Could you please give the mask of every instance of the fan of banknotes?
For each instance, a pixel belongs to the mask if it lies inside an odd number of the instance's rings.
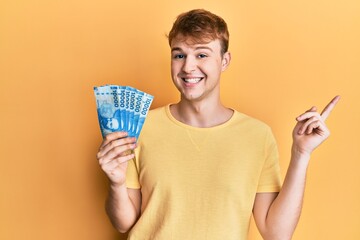
[[[94,87],[94,92],[96,100],[97,110],[100,127],[103,137],[112,132],[121,131],[126,131],[130,137],[134,137],[138,138],[153,100],[153,96],[130,86],[106,85],[104,86]]]

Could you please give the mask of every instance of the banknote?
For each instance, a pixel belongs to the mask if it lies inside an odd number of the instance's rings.
[[[130,94],[129,99],[128,117],[128,127],[127,132],[128,132],[130,137],[134,137],[132,130],[134,123],[134,117],[135,99],[136,89],[131,87],[127,86],[127,92],[128,90]]]
[[[131,130],[131,134],[132,136],[136,136],[137,125],[138,125],[140,114],[142,104],[142,100],[145,93],[140,91],[137,91],[135,97],[134,117],[132,126]]]
[[[153,96],[149,94],[145,93],[144,94],[142,97],[142,101],[141,102],[139,119],[137,125],[135,132],[135,137],[138,138],[142,129],[143,126],[149,110],[153,100]]]
[[[101,132],[103,137],[112,132],[121,131],[125,131],[129,133],[127,135],[138,138],[153,100],[154,96],[129,86],[105,85],[104,86],[94,87],[94,92],[95,96],[99,123]]]
[[[126,92],[125,94],[126,87],[124,86],[119,86],[118,96],[120,104],[120,117],[123,121],[122,130],[128,129],[128,124],[126,110]]]

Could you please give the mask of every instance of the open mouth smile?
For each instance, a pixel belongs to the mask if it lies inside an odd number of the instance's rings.
[[[204,78],[200,77],[198,78],[181,78],[184,82],[189,83],[193,83],[194,84],[199,82]]]

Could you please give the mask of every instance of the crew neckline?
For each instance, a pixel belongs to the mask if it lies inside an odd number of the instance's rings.
[[[200,127],[196,127],[189,125],[186,124],[178,120],[171,114],[170,107],[173,104],[169,104],[165,106],[165,111],[168,118],[175,124],[181,127],[194,130],[203,131],[219,129],[223,128],[231,124],[234,120],[238,114],[238,112],[232,108],[230,108],[233,112],[232,116],[226,121],[224,123],[211,127],[203,127],[205,128]]]

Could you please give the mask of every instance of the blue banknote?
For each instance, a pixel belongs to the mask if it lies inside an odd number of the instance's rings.
[[[131,134],[132,136],[136,136],[137,125],[138,125],[140,114],[142,104],[142,100],[145,93],[140,91],[137,91],[135,97],[134,117],[132,126],[131,130]]]
[[[105,85],[106,86],[94,87],[94,92],[96,100],[98,118],[101,131],[103,137],[112,132],[120,131],[124,131],[128,132],[128,135],[138,138],[153,100],[153,96],[137,89],[129,86]]]
[[[143,97],[142,95],[142,100],[140,108],[140,113],[139,118],[135,132],[135,137],[138,138],[142,129],[144,123],[153,100],[153,96],[146,93],[144,93]]]
[[[126,87],[130,94],[129,100],[128,119],[128,127],[127,131],[129,134],[129,136],[134,137],[132,130],[134,123],[134,115],[135,101],[136,89],[128,86]]]
[[[122,120],[123,118],[124,125],[122,127],[123,130],[128,129],[128,124],[126,110],[126,92],[125,94],[126,87],[124,86],[119,86],[118,97],[119,97],[120,107],[120,116]]]
[[[130,88],[126,87],[125,88],[125,110],[126,118],[125,116],[126,120],[126,126],[125,131],[129,131],[131,122],[130,115],[130,109],[129,111],[130,105]]]
[[[121,125],[120,110],[118,97],[117,90],[115,86],[107,86],[105,87],[95,87],[94,90],[96,100],[98,117],[99,123],[103,137],[109,133],[117,131],[121,131]]]

